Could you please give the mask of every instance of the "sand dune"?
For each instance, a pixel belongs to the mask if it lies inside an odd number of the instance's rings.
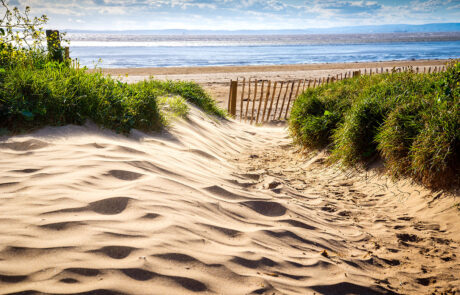
[[[284,127],[254,127],[231,121],[216,121],[193,107],[189,119],[176,122],[169,130],[154,135],[133,132],[129,138],[102,130],[93,125],[46,128],[32,134],[0,139],[0,293],[5,294],[402,294],[426,294],[437,291],[451,292],[460,285],[459,215],[453,196],[446,193],[437,194],[404,181],[395,183],[375,172],[345,172],[323,165],[325,155],[301,155],[292,145]]]

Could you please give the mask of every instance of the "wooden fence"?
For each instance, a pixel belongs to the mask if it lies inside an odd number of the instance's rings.
[[[293,104],[296,98],[308,88],[315,88],[323,85],[350,78],[362,75],[370,75],[394,72],[404,72],[409,71],[417,73],[432,73],[444,71],[446,66],[437,66],[435,67],[415,67],[381,68],[342,72],[332,76],[312,79],[300,79],[284,81],[280,81],[262,80],[254,78],[238,78],[236,81],[230,80],[230,87],[228,105],[228,111],[233,117],[245,122],[252,124],[262,124],[271,121],[282,121],[288,119]]]

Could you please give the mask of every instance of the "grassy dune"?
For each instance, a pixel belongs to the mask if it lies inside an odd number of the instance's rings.
[[[409,176],[429,186],[444,187],[459,184],[460,172],[460,63],[451,63],[446,72],[431,74],[418,74],[410,72],[373,75],[350,79],[308,90],[297,99],[293,107],[290,122],[290,131],[297,142],[311,149],[328,148],[331,152],[331,160],[350,166],[382,158],[389,172],[395,176]]]
[[[161,105],[170,104],[168,110],[177,111],[180,115],[184,115],[188,109],[183,99],[197,105],[207,112],[221,117],[225,116],[225,112],[217,107],[214,101],[197,83],[185,82],[158,81],[152,80],[131,84],[124,83],[98,73],[89,73],[84,69],[77,69],[65,63],[48,62],[44,60],[38,62],[35,58],[33,63],[4,64],[0,71],[0,127],[4,128],[15,133],[47,125],[57,126],[68,124],[82,124],[89,119],[101,126],[122,133],[127,133],[133,128],[146,131],[159,129],[166,124],[165,113],[161,112]],[[172,99],[179,95],[182,99]]]

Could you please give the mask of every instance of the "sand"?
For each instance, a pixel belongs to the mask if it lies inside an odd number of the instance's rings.
[[[146,134],[135,131],[128,137],[98,128],[90,123],[83,126],[48,127],[30,134],[0,139],[0,294],[344,294],[453,294],[460,287],[460,215],[457,207],[458,193],[434,192],[405,180],[394,182],[383,175],[378,165],[366,171],[345,171],[324,164],[326,155],[322,153],[307,154],[293,146],[284,127],[254,127],[230,120],[218,121],[193,107],[188,119],[175,122],[170,128],[158,134]]]
[[[398,61],[376,62],[342,63],[314,64],[280,65],[256,66],[221,66],[199,67],[179,67],[157,68],[134,68],[102,69],[103,73],[112,75],[128,82],[135,82],[144,80],[152,76],[156,79],[163,80],[178,80],[195,81],[210,93],[218,102],[222,107],[227,108],[228,102],[230,79],[235,80],[245,78],[265,79],[275,81],[285,81],[295,79],[317,79],[335,75],[355,70],[373,69],[374,73],[376,68],[381,69],[381,68],[390,70],[395,67],[407,67],[411,66],[421,71],[425,68],[445,65],[448,60],[418,60],[416,61]]]

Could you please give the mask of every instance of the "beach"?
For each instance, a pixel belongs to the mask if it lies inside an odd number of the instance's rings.
[[[178,80],[193,81],[198,83],[216,99],[220,106],[227,108],[228,102],[230,80],[234,80],[245,78],[262,79],[277,81],[284,81],[298,79],[317,79],[353,71],[368,69],[379,69],[390,70],[395,67],[416,67],[421,71],[425,68],[445,65],[448,60],[419,60],[415,61],[368,62],[346,63],[312,64],[280,65],[252,66],[221,66],[199,67],[183,67],[137,68],[101,69],[96,70],[119,78],[130,83],[144,80],[150,77],[161,80]]]
[[[175,121],[173,126],[159,133],[150,134],[135,131],[128,137],[100,128],[91,123],[81,126],[46,127],[33,133],[0,139],[0,186],[0,294],[328,294],[432,294],[456,294],[459,285],[460,217],[455,206],[456,194],[432,191],[407,180],[394,181],[382,173],[381,169],[345,171],[337,167],[325,165],[327,155],[323,153],[306,153],[294,145],[283,127],[254,127],[230,120],[217,120],[193,107],[187,119]]]
[[[133,131],[125,135],[101,128],[90,121],[81,126],[46,127],[25,134],[0,137],[0,294],[99,294],[110,295],[133,294],[326,294],[438,294],[455,295],[460,291],[460,217],[458,187],[451,190],[433,190],[406,178],[395,179],[388,175],[382,162],[378,161],[369,166],[346,169],[330,164],[328,151],[308,151],[293,143],[285,124],[257,126],[242,123],[231,118],[217,118],[190,104],[188,117],[172,119],[160,132]],[[123,69],[105,69],[101,71],[129,82],[141,81],[151,76],[158,79],[197,81],[225,108],[230,79],[247,78],[282,80],[321,78],[359,69],[405,67],[440,67],[446,60],[369,63],[230,67]]]
[[[0,46],[0,295],[458,295],[460,291],[460,1],[409,0],[403,1],[210,1],[35,1],[1,0]]]

